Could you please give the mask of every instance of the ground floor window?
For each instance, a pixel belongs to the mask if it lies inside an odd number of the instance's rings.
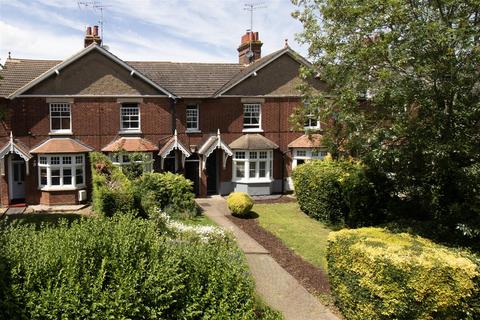
[[[144,172],[153,172],[153,154],[150,152],[139,152],[135,153],[131,152],[118,152],[116,153],[111,153],[110,158],[113,164],[119,166],[124,170],[134,170]]]
[[[273,174],[272,175],[273,167],[273,151],[271,150],[252,151],[246,150],[239,151],[235,151],[233,159],[233,180],[239,182],[268,182],[272,180]]]
[[[292,167],[294,168],[299,165],[303,164],[308,161],[311,160],[320,160],[324,158],[327,154],[327,151],[323,150],[313,149],[294,149],[293,152],[293,158]]]
[[[51,188],[58,189],[71,189],[85,187],[85,156],[82,154],[54,154],[52,155],[39,155],[38,161],[39,187],[42,189],[47,189]]]

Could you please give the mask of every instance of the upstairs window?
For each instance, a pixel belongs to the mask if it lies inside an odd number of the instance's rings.
[[[319,130],[320,128],[320,122],[317,117],[311,114],[307,115],[306,116],[306,120],[304,125],[304,129],[307,130]]]
[[[186,108],[186,127],[187,131],[198,131],[199,129],[199,110],[198,105],[188,105]]]
[[[71,133],[71,108],[70,104],[66,103],[50,103],[50,131],[53,133]]]
[[[244,115],[243,120],[244,130],[248,131],[249,130],[257,130],[261,129],[261,105],[259,104],[244,104]]]
[[[140,132],[140,112],[138,104],[127,103],[129,104],[123,104],[121,108],[121,132]]]

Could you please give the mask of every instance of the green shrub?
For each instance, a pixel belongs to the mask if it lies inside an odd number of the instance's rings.
[[[233,214],[238,215],[244,215],[248,214],[251,210],[254,204],[252,199],[251,198],[247,193],[241,192],[233,192],[228,196],[227,200],[227,204],[229,209]]]
[[[354,226],[367,225],[376,223],[378,218],[375,208],[376,200],[374,188],[367,178],[362,164],[349,160],[340,160],[336,161],[326,158],[325,160],[319,161],[313,161],[297,167],[293,172],[292,176],[296,194],[301,210],[316,219],[326,223],[333,224]]]
[[[93,194],[92,195],[92,205],[95,212],[107,216],[112,216],[117,212],[129,212],[135,209],[134,195],[132,183],[122,172],[118,167],[114,166],[109,158],[102,153],[92,152],[90,154],[90,158],[92,173]]]
[[[230,241],[190,241],[173,239],[160,235],[153,221],[134,218],[129,214],[105,218],[92,218],[74,222],[68,226],[66,222],[55,227],[44,225],[39,231],[32,226],[10,226],[0,231],[0,318],[5,319],[254,319],[254,287],[242,254]]]
[[[191,215],[196,214],[195,196],[193,192],[193,183],[182,175],[167,172],[165,173],[146,173],[139,177],[135,182],[135,193],[137,197],[141,199],[140,202],[145,211],[149,211],[153,205],[165,211],[171,215]]]
[[[393,234],[381,228],[364,228],[353,230],[344,230],[330,233],[327,253],[329,280],[339,307],[347,319],[456,319],[480,319],[480,285],[479,280],[480,272],[476,257],[468,253],[447,248],[420,237],[415,237],[405,233]]]

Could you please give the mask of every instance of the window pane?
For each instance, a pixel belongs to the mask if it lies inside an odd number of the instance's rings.
[[[40,168],[40,184],[43,185],[47,185],[47,168]]]
[[[79,184],[83,184],[83,168],[81,167],[77,167],[76,170],[76,184],[79,185]]]
[[[51,124],[52,122],[52,126],[51,130],[61,130],[61,119],[59,118],[53,118],[52,116]]]
[[[259,177],[262,178],[266,177],[266,163],[265,161],[261,161],[260,163],[259,161]]]
[[[250,162],[249,165],[249,177],[251,178],[255,178],[256,176],[256,162]]]
[[[60,185],[60,169],[52,169],[51,172],[51,184],[54,185]]]
[[[239,178],[244,178],[245,174],[245,163],[243,162],[236,162],[236,177]]]
[[[61,121],[61,129],[66,130],[70,129],[70,119],[69,117],[67,118],[62,118]]]

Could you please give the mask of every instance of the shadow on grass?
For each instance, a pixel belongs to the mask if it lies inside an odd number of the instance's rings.
[[[59,224],[62,220],[66,220],[68,224],[70,224],[83,218],[81,215],[72,213],[57,214],[53,213],[39,213],[37,214],[20,214],[8,215],[3,218],[3,224],[8,225],[18,226],[29,225],[35,225],[36,229],[40,229],[41,225],[55,226]]]

